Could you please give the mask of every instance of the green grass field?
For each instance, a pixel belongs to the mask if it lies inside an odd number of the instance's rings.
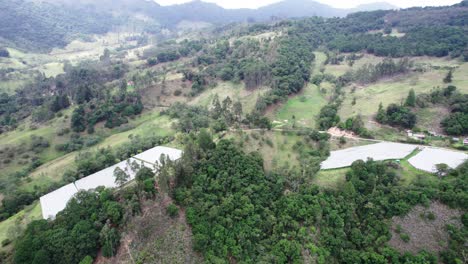
[[[343,168],[339,169],[327,170],[322,170],[317,173],[314,177],[312,181],[312,183],[324,188],[335,189],[340,186],[340,184],[345,182],[345,177],[346,173],[351,169],[348,168]]]
[[[327,104],[326,100],[320,92],[318,86],[311,84],[304,88],[302,93],[291,98],[277,110],[274,114],[274,120],[278,122],[281,126],[285,126],[290,127],[294,125],[298,127],[310,127],[315,128],[317,116],[323,106]]]

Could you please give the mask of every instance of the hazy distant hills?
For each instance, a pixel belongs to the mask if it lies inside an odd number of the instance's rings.
[[[396,7],[386,3],[377,3],[360,6],[352,9],[339,9],[311,0],[286,0],[256,9],[225,9],[215,4],[197,0],[180,5],[162,6],[151,0],[0,0],[0,26],[0,45],[15,46],[30,49],[46,50],[55,47],[64,46],[72,39],[82,34],[99,34],[107,32],[118,26],[129,24],[134,25],[138,24],[144,30],[150,32],[158,32],[161,27],[174,28],[181,22],[202,22],[216,25],[237,22],[263,22],[273,20],[313,16],[332,17],[341,17],[353,12],[383,9],[392,9]]]
[[[139,12],[149,16],[159,22],[168,26],[174,25],[181,21],[199,21],[211,23],[225,23],[247,21],[265,21],[273,18],[290,18],[314,16],[331,17],[340,16],[345,16],[350,13],[361,11],[369,11],[381,9],[396,9],[397,7],[384,2],[375,3],[363,5],[350,9],[339,9],[311,0],[286,0],[256,9],[225,9],[215,4],[197,0],[183,4],[168,6],[162,6],[151,0],[49,0],[42,0],[57,4],[57,3],[77,7],[87,6],[101,11],[126,12]]]

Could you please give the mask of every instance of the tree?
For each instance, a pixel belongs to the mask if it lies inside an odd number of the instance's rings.
[[[100,242],[102,246],[102,255],[105,257],[111,257],[115,255],[117,251],[118,246],[120,243],[120,236],[117,230],[116,229],[111,227],[109,223],[106,223],[100,233]]]
[[[233,109],[235,118],[237,122],[239,122],[241,121],[243,112],[242,105],[238,100],[235,104],[234,102]]]
[[[387,122],[386,114],[382,103],[380,103],[379,106],[378,111],[376,117],[376,119],[378,122],[383,124]]]
[[[85,113],[83,106],[80,105],[80,106],[73,111],[71,119],[71,127],[74,132],[82,132],[86,130]]]
[[[411,89],[408,94],[408,98],[407,96],[405,103],[405,106],[411,107],[415,107],[416,103],[416,97],[414,89]]]
[[[124,171],[119,167],[116,167],[113,172],[115,179],[115,183],[121,186],[127,182],[130,176]]]
[[[436,173],[439,178],[440,178],[444,176],[450,171],[450,167],[446,164],[445,163],[442,163],[434,165],[436,166]]]
[[[179,214],[179,210],[177,206],[171,203],[166,209],[166,210],[170,217],[174,218],[178,216]]]
[[[200,148],[204,150],[205,151],[212,149],[215,147],[211,134],[204,129],[203,129],[199,132],[197,141]]]
[[[449,71],[443,80],[444,83],[451,83],[452,81],[453,75],[452,70],[449,70]]]

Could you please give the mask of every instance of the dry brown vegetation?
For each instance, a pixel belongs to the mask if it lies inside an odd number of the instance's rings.
[[[132,219],[125,229],[121,240],[121,244],[117,256],[109,259],[99,258],[96,263],[103,264],[126,263],[124,264],[145,263],[184,263],[188,264],[195,263],[202,263],[202,257],[192,250],[192,232],[185,220],[185,210],[179,210],[179,215],[173,218],[168,215],[165,208],[172,202],[170,198],[159,195],[154,201],[152,200],[144,202],[142,214]]]
[[[446,226],[450,224],[459,227],[461,226],[461,212],[451,208],[439,202],[432,202],[429,207],[415,206],[410,213],[403,217],[392,217],[392,237],[388,244],[401,252],[410,252],[415,254],[422,250],[433,252],[440,252],[447,248],[447,244],[449,237]],[[408,242],[403,241],[405,236],[410,237]]]

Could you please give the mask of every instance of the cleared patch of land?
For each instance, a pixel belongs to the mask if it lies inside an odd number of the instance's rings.
[[[301,94],[289,99],[288,101],[277,110],[275,111],[274,118],[278,126],[308,127],[316,127],[316,122],[317,116],[323,106],[327,104],[326,100],[320,92],[318,87],[312,84],[308,84],[303,90]]]
[[[311,150],[315,147],[304,141],[304,136],[300,136],[293,132],[267,131],[237,131],[235,132],[230,132],[225,135],[225,138],[236,140],[246,152],[251,152],[258,151],[264,159],[264,165],[267,170],[270,170],[276,168],[294,168],[300,165],[298,149],[303,146]]]
[[[312,181],[312,183],[325,188],[334,189],[339,188],[340,184],[345,182],[345,177],[346,173],[351,169],[347,168],[340,168],[342,169],[323,170],[319,171],[314,177]]]
[[[203,263],[202,257],[197,253],[193,251],[192,242],[192,233],[190,227],[186,222],[185,212],[180,210],[179,215],[173,218],[169,217],[166,212],[166,208],[171,202],[169,198],[157,196],[155,200],[147,201],[142,207],[142,211],[141,215],[135,217],[128,223],[119,249],[116,257],[112,258],[100,258],[95,262],[100,264],[113,263],[131,264],[136,263]]]
[[[430,252],[440,252],[446,248],[449,235],[446,229],[446,225],[450,224],[459,227],[461,226],[460,218],[462,213],[457,210],[451,209],[447,206],[438,202],[432,202],[428,208],[419,205],[414,207],[409,214],[403,217],[392,217],[392,230],[391,228],[392,237],[388,244],[403,253],[408,252],[415,254],[422,250]]]

